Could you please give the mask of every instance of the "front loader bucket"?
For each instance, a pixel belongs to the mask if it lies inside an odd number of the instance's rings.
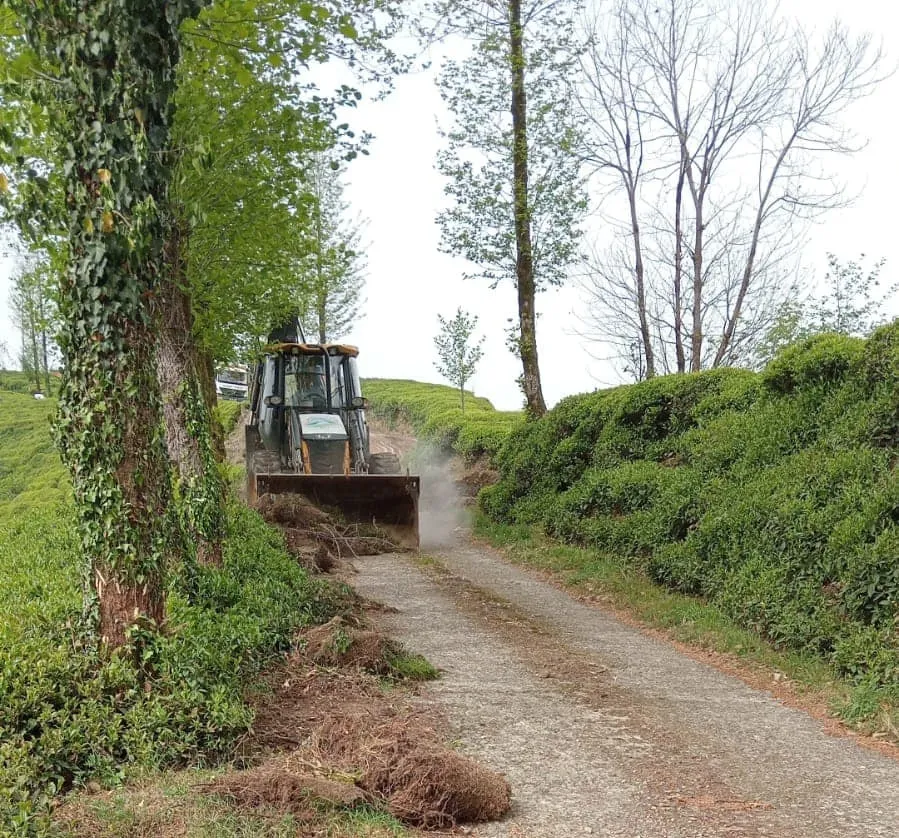
[[[255,498],[265,494],[281,494],[290,493],[304,496],[318,508],[335,508],[347,522],[373,524],[385,530],[401,546],[415,548],[419,547],[419,510],[420,480],[419,476],[397,475],[311,475],[291,473],[261,473],[255,475]]]

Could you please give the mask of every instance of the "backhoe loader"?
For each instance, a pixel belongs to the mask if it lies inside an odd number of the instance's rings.
[[[419,547],[418,507],[421,478],[402,472],[399,459],[394,453],[370,453],[370,440],[357,362],[358,348],[342,343],[307,344],[297,317],[271,334],[262,359],[255,367],[250,390],[251,417],[246,427],[247,500],[252,505],[261,494],[299,494],[319,507],[336,509],[348,522],[377,525],[404,547]]]

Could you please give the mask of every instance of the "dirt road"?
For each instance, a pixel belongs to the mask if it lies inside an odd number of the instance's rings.
[[[794,838],[875,838],[899,835],[899,761],[828,734],[821,722],[623,623],[601,608],[581,603],[531,573],[504,562],[496,552],[471,545],[459,527],[458,498],[442,462],[434,463],[430,497],[423,496],[422,527],[432,545],[420,556],[388,555],[358,559],[352,583],[360,593],[397,610],[379,615],[387,630],[442,669],[442,677],[425,691],[424,700],[437,702],[457,730],[459,747],[508,776],[513,788],[513,813],[503,822],[476,828],[481,838],[550,838],[583,835],[635,838],[702,838],[706,836]],[[373,449],[406,454],[415,440],[408,432],[373,439]]]
[[[868,838],[899,835],[899,762],[826,733],[820,722],[622,623],[600,608],[580,603],[530,573],[504,562],[496,553],[462,542],[422,558],[392,555],[360,559],[353,584],[363,594],[398,610],[382,617],[391,632],[428,657],[444,674],[425,694],[444,707],[458,733],[460,747],[507,775],[513,787],[513,811],[505,822],[478,827],[477,836],[521,838],[586,835],[670,838],[693,836],[754,836]]]

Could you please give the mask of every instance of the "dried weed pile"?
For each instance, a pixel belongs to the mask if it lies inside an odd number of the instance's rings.
[[[288,549],[305,568],[322,572],[328,572],[345,560],[363,556],[397,552],[403,550],[384,531],[372,526],[342,523],[301,495],[281,494],[277,495],[263,494],[257,500],[256,509],[266,521],[280,527],[284,532]]]
[[[352,777],[339,777],[332,771],[328,777],[323,768],[300,758],[296,752],[272,759],[259,766],[242,771],[228,773],[203,787],[206,791],[217,795],[240,807],[258,809],[269,808],[292,815],[301,821],[313,814],[315,807],[323,802],[335,806],[351,806],[368,801],[365,792],[356,785]]]
[[[359,772],[358,785],[386,807],[391,814],[408,824],[426,828],[448,827],[461,822],[478,822],[498,819],[510,808],[510,786],[502,776],[444,745],[442,737],[422,712],[396,712],[393,708],[375,703],[350,709],[336,708],[325,717],[313,736],[312,749],[322,760],[344,772]]]
[[[240,806],[252,808],[268,806],[297,815],[308,808],[310,797],[344,805],[361,801],[381,807],[407,824],[427,828],[443,828],[459,823],[491,820],[502,816],[510,807],[510,788],[505,778],[444,745],[448,730],[432,707],[415,706],[408,692],[384,692],[373,673],[389,670],[391,656],[402,651],[380,633],[340,618],[305,632],[297,652],[269,677],[270,693],[259,700],[251,741],[246,742],[247,755],[262,762],[247,770],[228,773],[208,788]]]
[[[380,806],[408,825],[426,828],[445,828],[456,824],[494,820],[505,814],[510,807],[511,789],[504,777],[446,746],[443,722],[436,720],[432,709],[413,708],[405,699],[389,698],[368,680],[358,675],[326,675],[319,670],[281,672],[282,683],[255,721],[254,744],[266,748],[293,748],[288,752],[269,753],[259,766],[228,773],[206,788],[242,807],[256,808],[266,806],[297,815],[307,810],[314,798],[343,806],[363,802]]]

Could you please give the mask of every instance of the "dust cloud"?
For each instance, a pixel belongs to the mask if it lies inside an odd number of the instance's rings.
[[[464,537],[469,527],[470,516],[464,491],[453,469],[452,459],[434,447],[420,443],[412,453],[410,465],[412,472],[421,475],[421,492],[419,513],[421,550],[456,546]]]

